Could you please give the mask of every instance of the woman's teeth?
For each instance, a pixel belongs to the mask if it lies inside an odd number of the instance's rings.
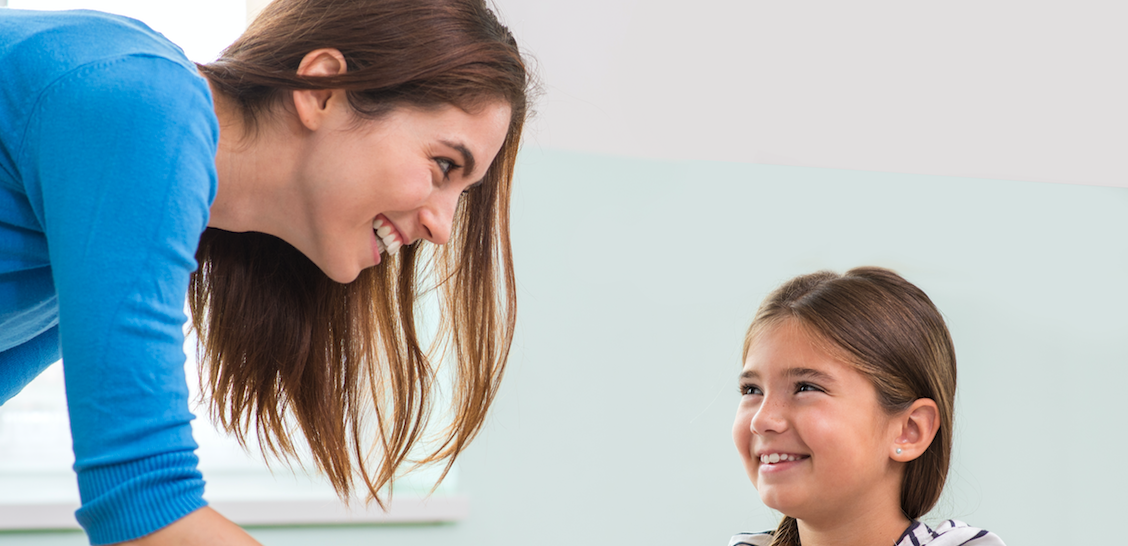
[[[773,453],[769,455],[765,454],[760,456],[760,462],[763,464],[774,464],[783,461],[785,462],[790,461],[797,461],[806,457],[801,456],[786,454]]]
[[[381,218],[377,218],[373,224],[373,228],[378,236],[377,242],[380,253],[386,252],[390,255],[396,254],[402,245],[402,241],[399,240],[395,229]]]

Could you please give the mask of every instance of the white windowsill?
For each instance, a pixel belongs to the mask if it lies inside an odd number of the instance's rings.
[[[336,500],[227,501],[214,502],[208,504],[229,519],[240,525],[256,526],[397,523],[432,523],[461,521],[468,515],[469,505],[466,496],[396,497],[388,506],[388,511],[384,512],[374,503],[366,508],[361,502],[349,507]],[[39,504],[0,504],[0,530],[51,530],[80,528],[74,517],[78,505],[73,503],[43,503]]]

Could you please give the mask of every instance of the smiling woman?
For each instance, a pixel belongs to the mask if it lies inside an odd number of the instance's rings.
[[[15,155],[0,154],[0,402],[13,396],[48,364],[62,355],[82,507],[76,515],[96,545],[138,539],[145,545],[185,541],[248,543],[251,539],[204,504],[191,433],[183,365],[183,300],[187,292],[215,415],[241,441],[255,436],[266,451],[292,456],[300,442],[309,443],[314,462],[343,497],[358,488],[380,503],[383,489],[398,473],[418,463],[452,462],[481,427],[505,367],[516,315],[507,219],[512,171],[526,111],[527,71],[513,38],[481,0],[277,0],[213,63],[195,66],[176,46],[135,20],[93,12],[0,11],[0,56],[7,102],[0,102],[0,144]],[[430,442],[424,442],[440,354],[454,365],[451,424]],[[442,312],[435,354],[424,350],[416,323],[417,299],[430,289],[439,292]]]
[[[212,219],[196,253],[202,267],[191,279],[190,300],[209,369],[208,382],[221,422],[242,439],[255,423],[262,444],[286,454],[295,449],[286,432],[288,415],[296,418],[319,466],[343,495],[358,477],[374,499],[404,463],[452,460],[476,433],[493,398],[510,342],[515,310],[507,215],[513,164],[525,112],[525,71],[513,40],[480,2],[290,2],[273,2],[216,62],[200,67],[216,91],[217,110],[223,129],[216,161],[220,183]],[[414,243],[420,239],[445,245],[430,258],[445,297],[443,331],[458,364],[453,421],[433,452],[418,461],[407,461],[423,430],[435,374],[416,334],[417,259],[426,252]],[[376,472],[367,471],[364,416],[373,408],[381,456]]]

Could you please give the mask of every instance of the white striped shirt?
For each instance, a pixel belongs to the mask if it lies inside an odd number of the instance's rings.
[[[996,535],[988,531],[972,527],[958,520],[948,520],[941,523],[934,531],[922,522],[915,521],[911,524],[893,546],[1005,546],[1002,540]],[[764,533],[746,533],[733,536],[728,546],[769,546],[773,538],[770,532]]]

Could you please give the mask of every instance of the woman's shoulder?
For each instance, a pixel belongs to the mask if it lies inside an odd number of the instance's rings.
[[[916,521],[909,527],[898,541],[895,546],[1005,546],[1003,542],[997,535],[986,530],[970,526],[960,520],[946,520],[933,529],[922,522]]]
[[[89,10],[53,11],[40,11],[7,9],[0,12],[0,53],[8,53],[12,51],[39,51],[45,54],[41,59],[59,61],[64,60],[70,55],[86,58],[98,58],[123,54],[152,54],[186,60],[181,49],[141,21],[118,15]]]
[[[183,71],[195,74],[195,67],[177,46],[141,22],[121,16],[85,10],[50,12],[5,9],[0,11],[0,63],[5,73],[19,75],[3,84],[4,104],[19,112],[35,101],[40,92],[61,78],[84,67],[133,58],[159,58]],[[146,66],[138,70],[152,70]],[[150,75],[157,79],[163,75]]]
[[[760,533],[742,533],[735,535],[730,539],[729,546],[769,546],[773,538],[772,532],[762,532]]]

